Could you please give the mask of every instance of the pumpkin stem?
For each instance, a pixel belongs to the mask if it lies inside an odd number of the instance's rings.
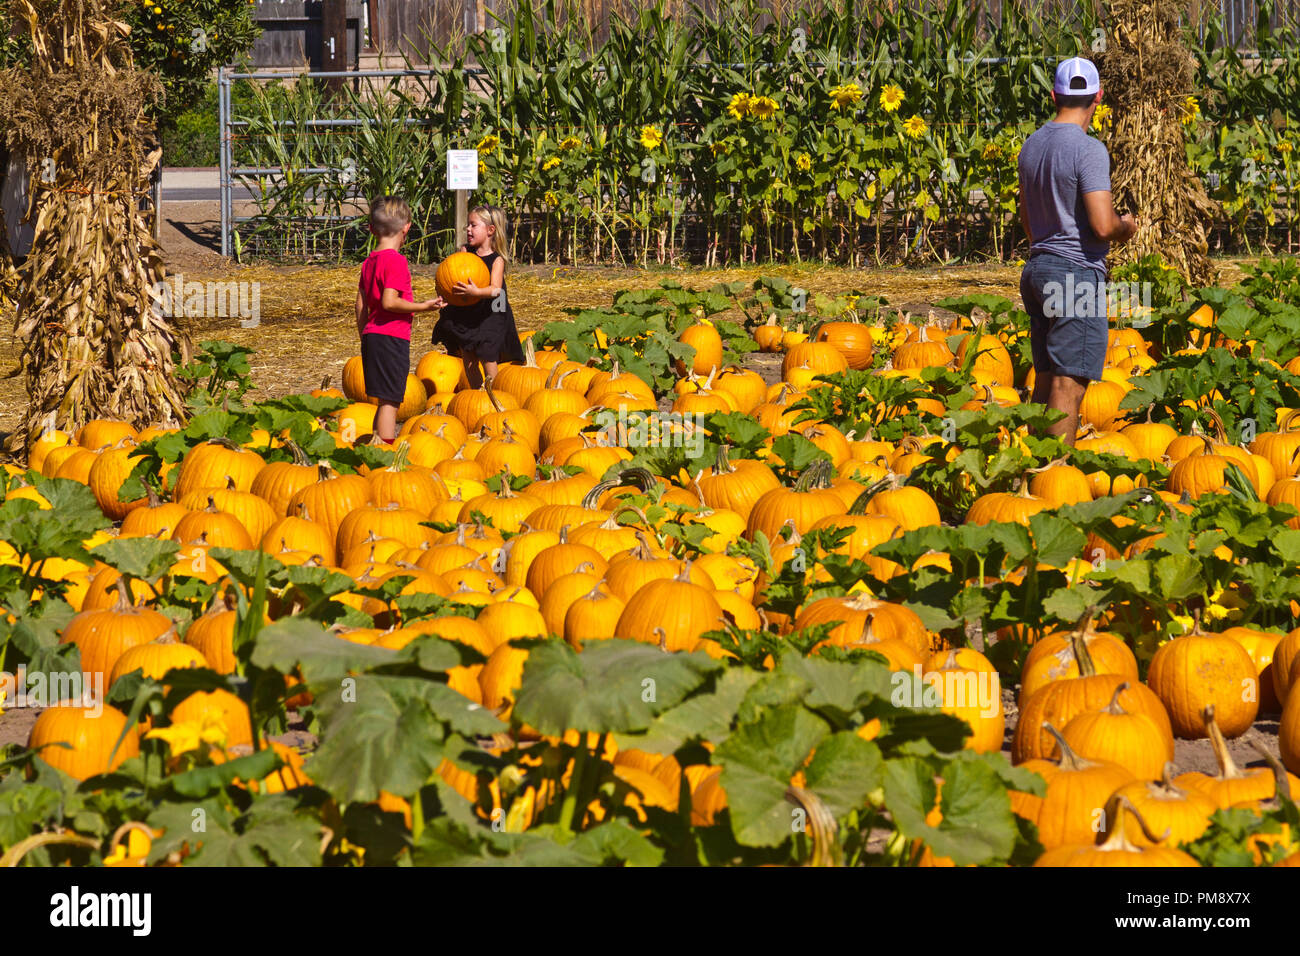
[[[729,475],[734,473],[736,469],[730,464],[728,451],[729,447],[726,443],[722,443],[718,447],[715,457],[715,461],[713,471],[714,475]]]
[[[1097,675],[1095,664],[1087,647],[1086,636],[1090,632],[1095,609],[1090,609],[1081,620],[1070,638],[1071,647],[1077,662],[1080,677],[1091,677]]]
[[[1116,689],[1107,707],[1103,708],[1104,712],[1114,716],[1123,716],[1127,714],[1120,704],[1119,699],[1121,694],[1129,689],[1130,685],[1127,681],[1120,684]]]
[[[117,600],[112,608],[115,613],[121,613],[128,610],[133,606],[133,601],[128,591],[125,575],[119,575],[115,583],[115,587],[118,594]]]
[[[1104,810],[1107,825],[1098,849],[1104,851],[1142,852],[1142,849],[1127,839],[1124,827],[1126,814],[1136,821],[1144,836],[1153,844],[1158,844],[1167,839],[1171,831],[1168,827],[1162,836],[1154,835],[1145,820],[1127,796],[1116,793],[1108,800]]]
[[[499,401],[496,397],[489,378],[484,377],[484,388],[491,404],[493,408],[497,413],[503,410]]]
[[[1087,769],[1096,765],[1093,761],[1086,760],[1076,753],[1065,740],[1060,732],[1048,722],[1044,722],[1042,726],[1057,742],[1061,751],[1059,765],[1062,770],[1075,771]]]
[[[652,635],[656,637],[658,646],[661,651],[668,652],[666,631],[661,627],[655,627],[652,631]]]
[[[98,841],[93,838],[74,833],[75,832],[46,832],[33,835],[13,845],[0,859],[0,868],[16,867],[23,857],[31,850],[41,846],[60,844],[76,845],[92,849],[99,847]]]
[[[1224,780],[1233,779],[1240,779],[1247,776],[1240,771],[1232,757],[1225,740],[1215,718],[1215,709],[1213,704],[1209,704],[1200,713],[1215,756],[1220,768],[1219,777]]]
[[[1257,740],[1253,740],[1252,745],[1269,766],[1273,773],[1275,781],[1275,795],[1266,801],[1274,806],[1280,805],[1280,798],[1284,798],[1288,802],[1292,801],[1292,797],[1289,777],[1286,769],[1275,755],[1266,748]]]

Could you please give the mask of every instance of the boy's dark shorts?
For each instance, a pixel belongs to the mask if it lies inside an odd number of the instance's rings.
[[[369,333],[361,335],[361,353],[365,386],[369,397],[401,404],[403,400],[410,367],[410,340],[387,335]]]
[[[1031,342],[1034,366],[1038,374],[1066,375],[1095,381],[1101,379],[1108,346],[1107,296],[1104,275],[1096,270],[1053,254],[1040,252],[1033,255],[1023,269],[1020,286],[1025,309],[1031,318]]]

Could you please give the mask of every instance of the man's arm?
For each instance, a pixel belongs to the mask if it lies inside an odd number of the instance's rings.
[[[1089,223],[1095,235],[1103,241],[1119,243],[1125,242],[1133,236],[1138,228],[1132,215],[1127,214],[1120,216],[1114,207],[1110,190],[1096,190],[1083,193],[1084,204]]]

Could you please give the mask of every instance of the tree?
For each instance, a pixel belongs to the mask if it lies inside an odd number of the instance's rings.
[[[125,3],[121,17],[132,29],[130,41],[137,66],[154,74],[161,80],[164,94],[155,114],[161,128],[167,128],[183,113],[200,100],[213,70],[245,55],[261,32],[254,19],[255,5],[249,0],[159,0],[155,3]]]

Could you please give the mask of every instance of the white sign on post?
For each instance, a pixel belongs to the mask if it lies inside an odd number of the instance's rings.
[[[447,150],[447,190],[466,190],[473,191],[478,189],[478,150]]]

